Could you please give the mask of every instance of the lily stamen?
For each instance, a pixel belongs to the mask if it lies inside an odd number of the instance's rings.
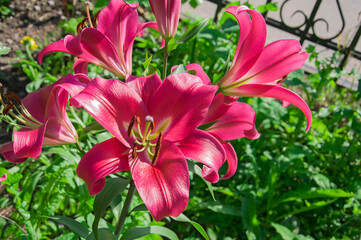
[[[137,147],[135,142],[132,149],[132,159],[135,159],[137,155]]]
[[[100,14],[102,10],[101,8],[95,15],[93,19],[93,26],[96,27],[97,25],[98,19]]]
[[[285,80],[287,79],[288,75],[289,74],[285,75],[286,76],[282,77],[283,78],[276,83],[281,83]]]
[[[155,151],[154,155],[152,159],[152,164],[154,165],[159,155],[160,148],[161,146],[161,142],[163,133],[161,131],[157,140],[157,143],[155,147]]]

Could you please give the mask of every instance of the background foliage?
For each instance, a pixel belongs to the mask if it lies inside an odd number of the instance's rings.
[[[361,83],[357,92],[340,87],[335,83],[340,77],[349,76],[360,82],[361,75],[354,71],[346,72],[338,68],[339,55],[336,51],[331,58],[320,59],[313,46],[308,46],[308,51],[317,68],[316,73],[306,75],[301,69],[289,75],[284,83],[290,88],[303,95],[313,112],[313,122],[311,130],[305,134],[306,121],[301,111],[294,107],[282,108],[281,104],[274,99],[247,98],[241,99],[253,107],[257,115],[257,127],[262,136],[257,140],[240,139],[232,142],[238,154],[239,160],[238,173],[231,179],[209,186],[195,173],[191,172],[191,185],[189,205],[184,213],[192,220],[202,225],[211,239],[359,239],[361,220],[360,134],[361,130]],[[0,203],[0,209],[10,209],[11,215],[7,216],[0,215],[0,239],[78,239],[79,234],[88,235],[95,219],[99,220],[99,227],[114,228],[124,200],[124,193],[117,194],[104,215],[98,212],[94,198],[90,197],[84,182],[76,176],[75,170],[82,154],[73,146],[59,146],[45,149],[39,159],[30,159],[24,164],[15,165],[5,161],[0,161],[0,176],[8,172]],[[200,63],[214,83],[220,79],[230,65],[238,38],[239,27],[229,14],[223,14],[218,24],[210,22],[197,36],[183,44],[175,44],[169,60],[170,66],[181,64]],[[24,50],[17,53],[22,62],[17,64],[31,80],[26,89],[29,93],[71,72],[73,60],[69,55],[61,53],[49,55],[41,67],[35,60],[39,49],[33,50],[25,43]],[[196,223],[185,220],[168,218],[156,223],[145,210],[137,194],[132,204],[131,217],[126,221],[125,230],[137,226],[151,226],[156,233],[164,225],[174,230],[180,239],[202,239],[202,231]],[[157,32],[151,31],[136,40],[133,56],[134,75],[150,74],[161,68],[160,38]],[[80,135],[81,147],[87,150],[97,143],[110,137],[107,132],[88,127],[94,120],[85,112],[69,107],[69,117]],[[177,34],[178,39],[202,20],[183,19]],[[112,74],[93,65],[88,68],[92,77],[100,76],[110,78]],[[72,19],[59,25],[65,32],[73,33],[78,20]],[[95,8],[102,8],[109,1],[97,1]],[[162,239],[159,235],[151,234],[144,239]],[[148,1],[141,1],[142,7],[149,7]],[[151,16],[146,10],[144,17],[148,20]],[[72,219],[76,219],[81,225],[75,224]],[[49,42],[37,44],[44,46]],[[199,1],[190,1],[195,5]],[[275,6],[268,6],[269,11]],[[64,225],[72,226],[71,230]],[[83,134],[90,131],[91,135]]]

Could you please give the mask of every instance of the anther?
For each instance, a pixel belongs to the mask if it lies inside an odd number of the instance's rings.
[[[3,115],[7,116],[9,112],[14,106],[14,105],[15,104],[11,103],[6,106],[5,105],[5,109],[4,107],[2,114],[3,112]]]
[[[164,133],[160,132],[159,137],[158,137],[155,149],[155,151],[154,155],[152,159],[152,164],[156,164],[155,163],[159,155],[159,153],[161,145],[162,135]]]
[[[136,116],[133,116],[133,117],[130,122],[129,126],[127,130],[127,135],[130,137],[132,129],[136,120]]]
[[[88,20],[88,17],[84,18],[77,26],[77,33],[80,34],[80,32],[84,29],[85,25],[85,24]]]
[[[277,82],[277,83],[281,83],[285,80],[287,79],[288,75],[289,74],[285,75],[282,79]]]
[[[20,105],[21,105],[21,101],[19,97],[13,92],[12,92],[8,94],[4,94],[6,97],[8,103],[14,103],[10,100],[12,99],[16,101],[15,102],[19,104]]]
[[[98,19],[101,12],[101,8],[95,15],[93,19],[93,26],[96,27],[97,25]]]
[[[135,142],[132,149],[132,159],[135,159],[137,156],[137,147]]]

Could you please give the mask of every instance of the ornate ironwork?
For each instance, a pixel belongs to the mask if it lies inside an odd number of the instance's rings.
[[[303,46],[304,41],[307,40],[333,50],[337,50],[343,52],[343,59],[341,60],[340,67],[343,68],[346,64],[347,60],[350,55],[360,60],[361,60],[361,52],[355,50],[357,44],[361,36],[361,23],[358,30],[351,42],[350,46],[343,46],[339,44],[332,41],[340,35],[343,31],[345,27],[345,21],[344,16],[339,0],[335,0],[340,17],[341,21],[341,29],[334,34],[330,37],[323,37],[318,34],[315,26],[321,22],[325,24],[327,32],[329,32],[329,24],[327,20],[323,18],[316,18],[316,15],[320,8],[322,0],[316,0],[310,15],[309,16],[301,10],[297,10],[292,13],[291,17],[293,17],[297,14],[302,14],[304,21],[296,26],[291,26],[286,23],[284,15],[285,6],[293,0],[284,0],[280,7],[279,13],[280,15],[281,21],[276,20],[272,18],[267,17],[268,13],[266,12],[263,14],[266,20],[267,24],[285,31],[300,37],[300,42]],[[230,2],[227,0],[207,0],[217,4],[217,10],[215,15],[214,20],[217,21],[217,17],[222,8]],[[267,3],[272,3],[272,0],[267,0]],[[330,0],[327,0],[329,5]]]

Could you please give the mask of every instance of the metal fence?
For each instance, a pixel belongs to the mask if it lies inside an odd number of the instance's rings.
[[[342,44],[331,41],[335,39],[344,31],[345,23],[344,14],[341,7],[339,0],[335,0],[337,5],[338,11],[342,22],[341,25],[341,29],[337,33],[330,37],[324,38],[319,36],[316,31],[315,24],[319,22],[324,22],[328,28],[328,22],[323,18],[316,18],[316,15],[320,8],[322,0],[317,0],[314,5],[310,14],[306,14],[303,10],[296,10],[294,13],[302,14],[304,18],[304,22],[295,27],[290,26],[285,22],[284,17],[284,5],[291,0],[284,0],[279,7],[279,13],[281,21],[280,21],[267,17],[268,12],[263,13],[267,24],[282,30],[300,37],[300,42],[303,46],[304,41],[307,40],[314,43],[336,51],[337,50],[342,53],[342,59],[340,63],[340,68],[344,68],[347,62],[347,59],[351,56],[357,59],[361,60],[361,52],[356,50],[356,46],[361,36],[361,24],[359,24],[358,29],[356,33],[348,46],[343,46]],[[217,8],[214,19],[217,22],[219,12],[230,2],[227,0],[207,0],[216,4],[217,4]],[[267,0],[267,3],[272,3],[272,0]]]

